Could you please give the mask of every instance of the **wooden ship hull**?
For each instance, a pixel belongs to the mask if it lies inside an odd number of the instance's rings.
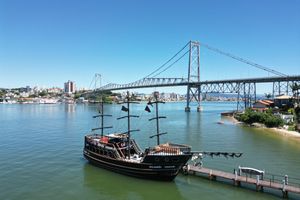
[[[119,153],[120,151],[116,148],[111,148],[107,146],[88,144],[90,145],[85,145],[83,152],[85,158],[91,163],[99,167],[116,172],[122,174],[139,178],[148,179],[158,180],[163,181],[171,181],[177,176],[179,172],[186,163],[191,158],[192,154],[187,152],[185,154],[169,150],[172,148],[168,148],[168,151],[159,151],[161,152],[150,151],[147,153],[140,153],[140,155],[135,158],[132,157],[129,159]]]

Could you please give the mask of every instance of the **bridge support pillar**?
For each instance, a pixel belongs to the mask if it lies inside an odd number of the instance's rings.
[[[191,89],[189,84],[187,87],[187,93],[186,97],[187,101],[185,109],[185,112],[190,112],[190,91]]]
[[[197,107],[197,112],[198,112],[202,111],[202,107],[200,106]]]
[[[256,85],[255,81],[254,83],[247,82],[243,82],[238,84],[238,88],[237,107],[237,111],[241,111],[246,109],[252,107],[252,103],[256,101]]]
[[[186,112],[190,112],[191,108],[190,110],[190,103],[193,99],[194,100],[197,102],[197,112],[198,112],[202,111],[201,102],[201,94],[200,96],[201,90],[199,85],[196,89],[190,86],[188,86],[187,97],[187,103],[185,109]]]
[[[185,112],[190,112],[190,107],[185,107]]]

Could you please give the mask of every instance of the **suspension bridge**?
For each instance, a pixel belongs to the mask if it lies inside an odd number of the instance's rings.
[[[241,110],[251,106],[252,102],[255,102],[257,97],[256,88],[256,83],[273,83],[272,94],[273,97],[284,94],[287,95],[293,93],[290,86],[295,83],[300,83],[300,75],[288,75],[283,73],[261,65],[210,46],[206,44],[195,41],[190,41],[172,57],[162,65],[146,76],[139,80],[124,84],[110,83],[95,89],[93,92],[124,90],[136,89],[141,88],[166,87],[187,86],[186,104],[185,111],[190,112],[190,103],[193,101],[197,102],[197,111],[200,111],[201,94],[210,93],[233,93],[237,94],[237,110]],[[227,57],[272,74],[273,76],[252,78],[217,80],[205,80],[207,81],[200,80],[200,46]],[[168,70],[187,55],[189,55],[188,66],[188,76],[185,78],[156,78],[162,73]]]

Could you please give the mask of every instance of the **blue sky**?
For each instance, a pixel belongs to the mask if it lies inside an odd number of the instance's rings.
[[[148,74],[166,61],[190,40],[197,40],[231,53],[287,74],[300,74],[300,1],[296,0],[283,1],[275,0],[244,1],[232,0],[183,1],[139,0],[115,1],[89,0],[0,0],[0,87],[43,86],[47,87],[56,86],[62,87],[67,80],[74,80],[79,87],[89,87],[94,74],[98,73],[102,74],[103,82],[127,83],[137,80]],[[201,47],[201,80],[239,78],[272,75],[210,51]],[[187,56],[186,59],[176,65],[161,75],[161,77],[185,77],[187,73]]]

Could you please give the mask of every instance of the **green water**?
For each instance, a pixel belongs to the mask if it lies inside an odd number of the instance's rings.
[[[82,157],[83,137],[92,128],[97,126],[98,122],[90,117],[95,114],[96,105],[0,105],[0,199],[137,199],[273,199],[282,199],[279,191],[269,191],[262,193],[250,189],[234,187],[229,183],[214,182],[198,177],[180,175],[172,182],[159,182],[139,179],[117,174],[91,165]],[[195,108],[191,113],[184,113],[184,103],[168,103],[160,107],[161,114],[167,116],[167,120],[161,120],[161,129],[169,133],[160,139],[164,142],[169,141],[190,144],[194,150],[221,151],[235,151],[245,153],[242,157],[237,159],[215,158],[205,157],[203,166],[225,170],[230,172],[239,165],[263,169],[267,172],[278,174],[287,174],[291,177],[300,177],[300,142],[282,137],[266,131],[237,126],[227,121],[222,125],[216,123],[221,120],[220,112],[233,109],[235,105],[231,103],[215,103],[211,102],[203,104],[204,111],[200,113],[195,112]],[[140,119],[132,122],[134,128],[140,128],[141,132],[137,132],[132,135],[143,148],[155,144],[155,139],[148,139],[155,130],[154,122],[148,122],[148,118],[152,117],[154,113],[147,113],[143,111],[145,105],[138,105],[133,109],[135,114],[141,115]],[[126,121],[118,121],[113,118],[105,120],[107,125],[113,124],[116,131],[125,131]],[[106,105],[105,110],[117,117],[123,114],[120,110],[119,105]],[[297,195],[289,195],[293,199],[300,199]]]

